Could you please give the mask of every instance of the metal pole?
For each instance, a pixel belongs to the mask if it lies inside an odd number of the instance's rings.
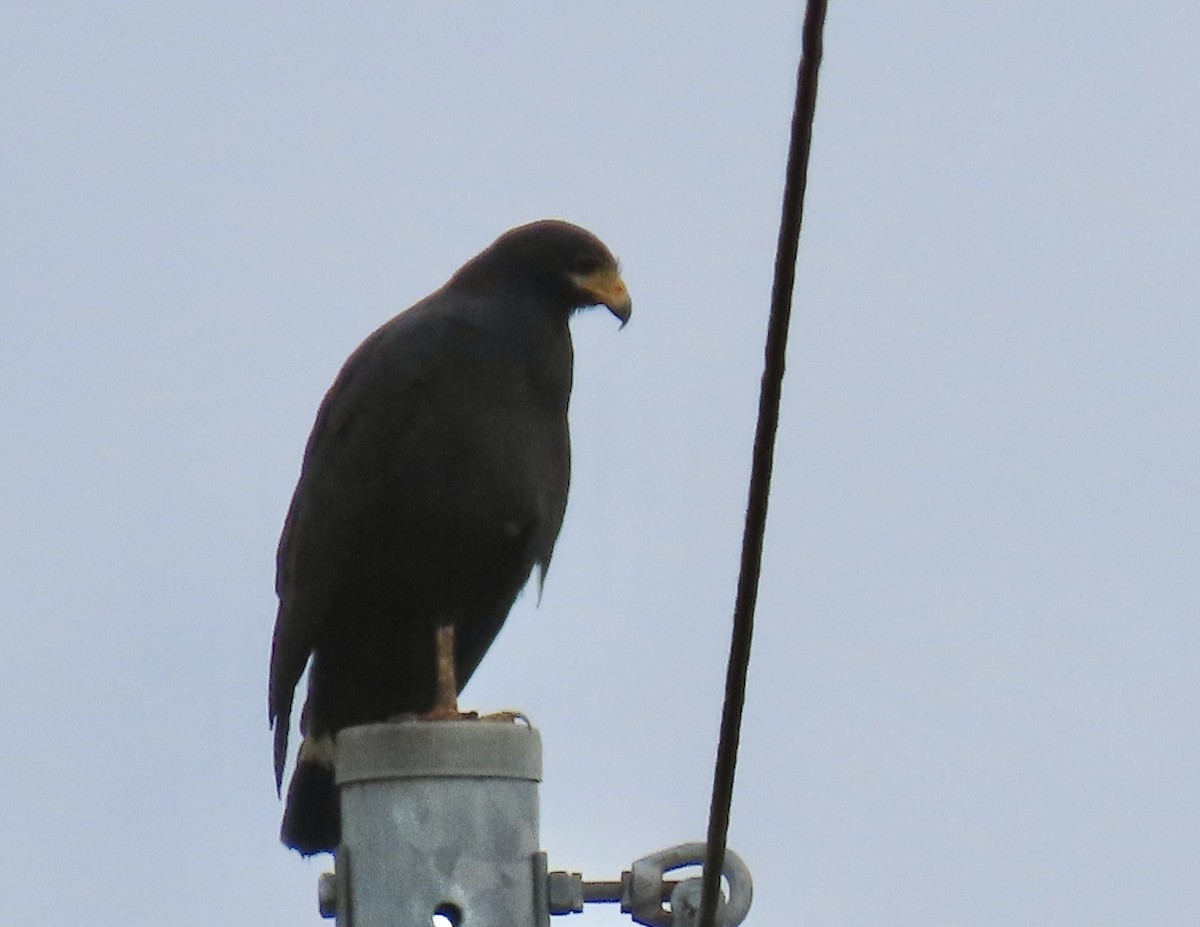
[[[529,725],[486,720],[406,721],[345,729],[337,736],[335,761],[342,816],[342,842],[336,853],[336,876],[323,887],[323,905],[336,911],[337,927],[472,927],[538,927],[546,922],[545,861],[539,850],[537,784],[542,776],[540,735]]]

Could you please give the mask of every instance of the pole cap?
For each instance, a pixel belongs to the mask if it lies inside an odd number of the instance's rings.
[[[335,749],[336,780],[338,785],[390,779],[447,777],[502,778],[540,782],[542,775],[542,752],[540,734],[524,719],[490,720],[485,718],[440,721],[406,720],[345,728],[337,735]]]

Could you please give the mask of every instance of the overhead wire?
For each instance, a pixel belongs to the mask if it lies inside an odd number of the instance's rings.
[[[806,7],[778,239],[759,406],[724,699],[709,817],[699,927],[715,927],[722,869],[725,856],[760,573],[776,432],[778,426],[787,341],[810,152],[827,1],[808,0]]]

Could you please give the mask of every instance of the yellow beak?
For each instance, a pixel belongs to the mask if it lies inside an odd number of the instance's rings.
[[[621,321],[622,327],[630,320],[632,309],[632,301],[624,282],[616,269],[607,268],[590,274],[573,276],[574,282],[598,304],[605,305]]]

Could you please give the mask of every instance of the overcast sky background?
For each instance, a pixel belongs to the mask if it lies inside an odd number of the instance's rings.
[[[597,232],[621,258],[636,310],[624,332],[602,311],[577,317],[572,501],[540,607],[526,594],[465,696],[468,707],[525,709],[544,734],[543,842],[552,866],[610,879],[642,854],[705,834],[800,29],[800,2],[547,4],[14,3],[0,5],[0,470],[0,869],[7,884],[3,921],[13,924],[315,925],[318,871],[279,845],[265,701],[275,546],[317,403],[347,354],[378,324],[433,289],[505,228],[543,216],[567,217]],[[829,18],[757,630],[730,839],[756,877],[751,925],[1176,925],[1200,922],[1200,171],[1200,6],[1181,2],[834,3]],[[601,910],[562,923],[628,923]]]

